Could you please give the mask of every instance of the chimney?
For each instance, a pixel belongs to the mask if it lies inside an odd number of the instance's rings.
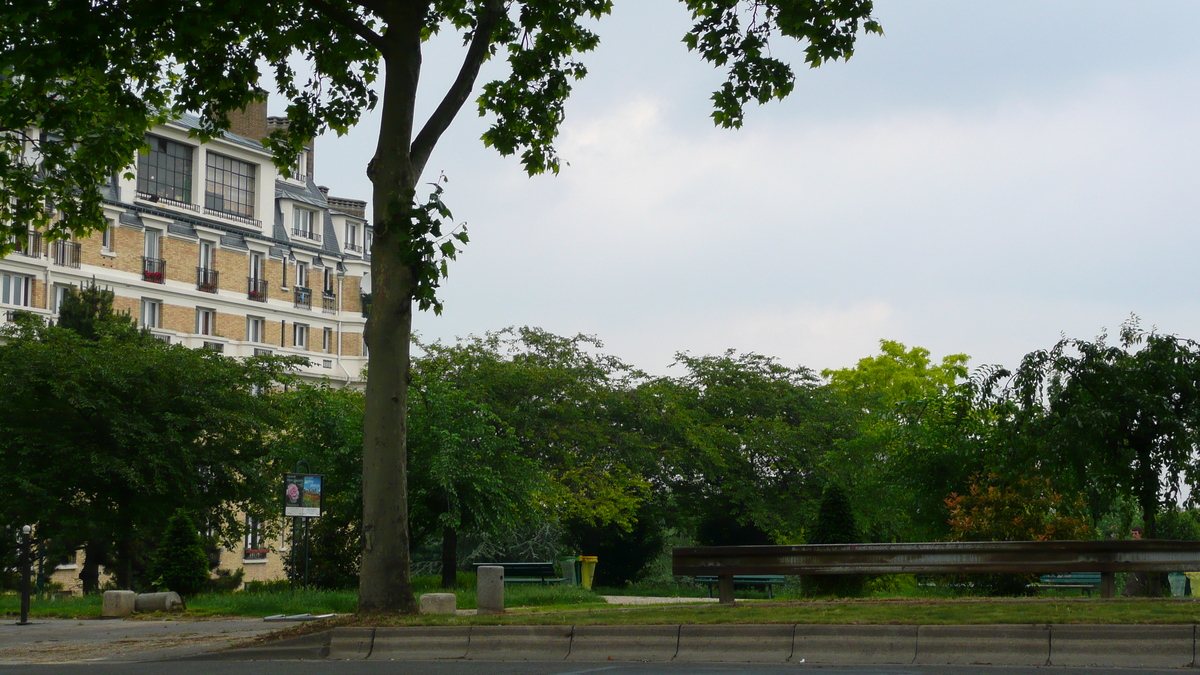
[[[250,102],[245,108],[229,112],[228,117],[231,123],[230,132],[249,139],[261,142],[268,134],[267,109],[267,104],[265,99],[261,101]]]

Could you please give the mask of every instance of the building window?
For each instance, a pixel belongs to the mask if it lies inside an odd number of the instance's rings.
[[[251,342],[264,342],[263,336],[264,334],[264,326],[265,322],[263,318],[257,317],[247,317],[247,340]]]
[[[157,328],[161,327],[161,302],[157,300],[153,300],[143,299],[141,303],[141,321],[143,328]]]
[[[69,284],[55,284],[54,286],[52,300],[52,311],[56,312],[60,312],[63,303],[66,297],[67,293],[73,290],[73,286]]]
[[[309,268],[307,263],[301,262],[296,262],[295,285],[301,287],[308,288],[309,274]]]
[[[216,315],[216,310],[197,308],[196,315],[196,333],[203,335],[214,335],[215,331]]]
[[[307,209],[296,207],[294,211],[293,235],[299,237],[314,241],[319,241],[320,237],[317,230],[317,225],[318,217],[317,212]]]
[[[293,347],[306,349],[308,345],[308,325],[295,323],[293,325]]]
[[[322,347],[323,351],[329,353],[332,351],[333,341],[333,328],[324,328],[323,333]]]
[[[348,221],[346,224],[346,234],[345,232],[346,247],[348,250],[361,251],[361,248],[358,244],[358,227],[357,223]]]
[[[190,204],[192,200],[192,169],[193,147],[188,145],[153,136],[147,136],[146,141],[150,147],[149,152],[138,155],[137,191],[154,199],[165,199]]]
[[[32,277],[7,273],[2,273],[0,277],[0,303],[18,306],[30,306],[30,300],[32,284]]]
[[[263,533],[262,522],[250,516],[246,516],[246,532],[244,538],[244,547],[243,560],[261,560],[265,559],[268,551]]]
[[[308,171],[307,167],[308,163],[308,150],[301,150],[297,157],[296,164],[291,168],[292,179],[302,182],[306,180]]]
[[[255,165],[218,154],[209,153],[206,178],[205,207],[216,212],[250,218],[254,218],[255,184]]]
[[[110,222],[101,233],[101,250],[104,252],[111,253],[114,249],[114,228],[110,220]]]

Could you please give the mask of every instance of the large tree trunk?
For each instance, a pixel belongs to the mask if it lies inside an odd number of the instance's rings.
[[[450,589],[455,587],[457,583],[457,551],[458,535],[455,529],[448,527],[443,527],[442,554],[442,576],[441,585],[443,589]]]
[[[376,154],[367,172],[373,183],[374,238],[372,247],[371,280],[372,304],[364,335],[370,351],[364,422],[363,481],[363,527],[359,601],[359,612],[416,612],[416,606],[411,587],[407,491],[406,421],[414,279],[409,257],[413,248],[411,237],[411,204],[419,172],[413,169],[409,152],[417,82],[420,68],[420,15],[398,24],[389,24],[386,35],[391,48],[385,55],[386,67],[380,133]]]

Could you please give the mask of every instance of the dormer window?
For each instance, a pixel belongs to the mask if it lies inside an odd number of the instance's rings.
[[[301,150],[297,157],[296,163],[291,170],[291,175],[294,180],[301,182],[306,182],[308,173],[308,150]]]
[[[192,200],[193,150],[192,146],[155,136],[146,136],[146,142],[150,147],[149,152],[138,155],[137,179],[137,191],[144,197],[155,200],[162,199],[191,204]]]
[[[318,212],[300,207],[295,207],[294,212],[293,235],[302,238],[312,241],[320,241],[320,236],[317,228],[318,216]]]
[[[361,251],[363,247],[359,244],[358,225],[355,221],[347,221],[345,233],[345,249],[352,251]]]
[[[255,175],[256,165],[210,152],[208,158],[206,179],[205,208],[215,212],[248,218],[254,218],[255,184]]]

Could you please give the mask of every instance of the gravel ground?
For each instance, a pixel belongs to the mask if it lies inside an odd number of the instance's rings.
[[[182,656],[217,650],[284,627],[278,623],[266,623],[259,619],[190,620],[155,621],[149,620],[47,620],[36,620],[29,625],[19,626],[12,622],[0,623],[0,664],[89,662],[94,661],[137,661]]]
[[[602,597],[610,604],[619,605],[643,605],[666,604],[695,603],[717,603],[719,599],[713,598],[671,597],[654,597],[620,596],[607,595]]]

